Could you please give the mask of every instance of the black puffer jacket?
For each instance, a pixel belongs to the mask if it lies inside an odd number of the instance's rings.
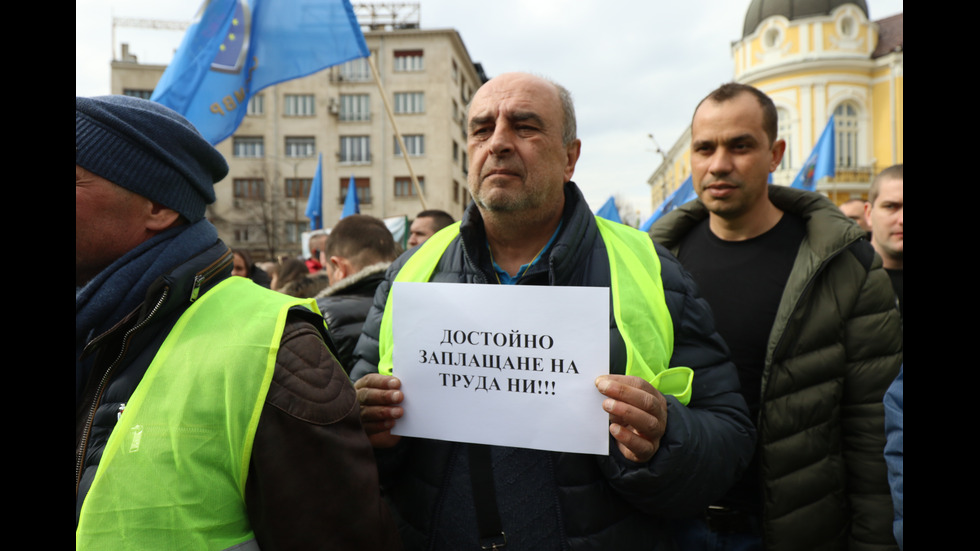
[[[662,522],[666,518],[695,513],[725,493],[749,460],[755,437],[725,344],[715,331],[709,307],[697,296],[693,281],[667,251],[657,246],[668,309],[673,320],[675,341],[670,366],[689,366],[695,370],[693,394],[688,408],[668,396],[667,428],[658,452],[648,463],[638,465],[625,460],[613,443],[609,456],[538,452],[554,473],[563,549],[650,549],[671,548]],[[382,480],[401,519],[401,529],[406,546],[430,547],[433,524],[443,496],[442,483],[456,443],[404,438],[396,449],[383,453]],[[562,229],[548,256],[531,268],[518,284],[545,285],[610,286],[609,262],[593,216],[576,186],[572,182],[566,185]],[[449,246],[431,280],[443,282],[482,283],[495,282],[486,246],[482,218],[473,204],[464,215],[459,237]],[[411,251],[394,263],[377,294],[355,354],[354,378],[377,370],[379,330],[382,312],[391,282]],[[610,310],[611,373],[625,372],[625,347]]]
[[[807,230],[785,288],[770,336],[762,380],[759,420],[759,460],[763,499],[763,528],[766,550],[826,549],[881,550],[895,548],[891,530],[892,510],[883,452],[885,442],[882,398],[902,363],[902,337],[894,293],[881,262],[857,226],[850,222],[833,203],[819,194],[770,185],[769,198],[776,207],[804,218]],[[700,201],[693,201],[664,216],[650,231],[655,240],[677,251],[692,228],[710,215]]]
[[[354,349],[361,333],[361,329],[373,302],[373,298],[378,286],[384,279],[385,272],[391,262],[383,262],[368,266],[325,289],[316,296],[316,301],[326,323],[330,337],[336,346],[338,359],[348,374],[352,366]]]

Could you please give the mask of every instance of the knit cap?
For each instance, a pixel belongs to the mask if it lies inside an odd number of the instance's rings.
[[[76,97],[76,164],[113,183],[176,211],[193,223],[204,217],[206,205],[215,202],[213,185],[228,174],[228,165],[220,153],[204,139],[192,124],[176,112],[158,103],[127,96],[103,96],[90,98]]]

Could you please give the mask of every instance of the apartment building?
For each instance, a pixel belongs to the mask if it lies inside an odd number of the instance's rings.
[[[364,34],[406,148],[401,152],[367,59],[359,59],[262,90],[243,106],[248,113],[234,135],[216,146],[229,162],[230,174],[215,186],[216,201],[207,214],[230,247],[250,250],[258,259],[301,252],[301,233],[310,227],[305,212],[319,154],[323,155],[323,224],[329,228],[339,220],[351,176],[355,180],[361,213],[383,218],[406,216],[410,219],[423,208],[418,192],[412,184],[404,155],[408,157],[417,176],[427,208],[443,209],[459,219],[468,202],[465,108],[473,94],[486,79],[481,66],[472,61],[458,32],[452,29],[419,29],[417,24],[394,26],[376,25]],[[149,97],[166,66],[140,64],[124,44],[121,59],[112,62],[112,93]]]

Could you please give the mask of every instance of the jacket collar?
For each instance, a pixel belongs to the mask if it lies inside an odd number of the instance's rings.
[[[811,252],[819,259],[828,258],[862,237],[863,233],[857,226],[851,223],[830,200],[818,193],[800,190],[778,185],[769,185],[769,197],[773,204],[782,211],[792,213],[804,219],[807,230],[806,241]],[[650,233],[654,240],[669,248],[675,254],[684,238],[694,227],[710,215],[700,199],[695,199],[667,214],[651,228]]]
[[[528,272],[527,277],[547,271],[550,285],[564,285],[576,268],[583,265],[598,234],[598,230],[594,218],[581,192],[575,183],[570,181],[564,186],[565,202],[561,227],[553,245]],[[482,216],[475,203],[471,202],[464,214],[460,228],[461,239],[465,258],[470,265],[478,268],[487,282],[495,281],[492,265],[486,244],[486,236]]]
[[[328,287],[315,296],[320,298],[345,294],[351,294],[357,292],[361,287],[373,289],[384,278],[384,274],[391,262],[385,261],[366,266],[356,273],[349,276]]]
[[[209,247],[195,255],[169,272],[161,275],[149,286],[144,300],[139,307],[126,316],[107,331],[91,340],[85,347],[84,356],[90,355],[110,334],[145,324],[150,325],[154,320],[165,319],[172,314],[182,310],[216,284],[230,276],[234,256],[223,242],[217,241]]]

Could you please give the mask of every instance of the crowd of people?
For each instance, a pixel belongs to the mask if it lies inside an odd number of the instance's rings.
[[[752,86],[726,83],[703,99],[692,116],[691,170],[697,199],[662,217],[647,234],[595,217],[572,179],[581,150],[570,92],[539,76],[513,72],[491,78],[473,96],[467,115],[470,203],[459,224],[442,211],[422,211],[411,224],[408,251],[402,251],[381,219],[350,215],[310,241],[309,259],[283,258],[262,269],[246,251],[227,249],[204,214],[228,165],[184,118],[159,104],[127,97],[76,98],[76,548],[203,549],[767,549],[886,549],[903,547],[902,390],[902,166],[891,167],[874,178],[866,204],[836,206],[823,195],[766,184],[785,152],[772,100]],[[410,408],[393,357],[390,294],[395,281],[610,288],[608,371],[593,382],[608,422],[608,454],[593,455],[398,436],[392,431]],[[671,393],[636,366],[690,373],[688,394]]]

